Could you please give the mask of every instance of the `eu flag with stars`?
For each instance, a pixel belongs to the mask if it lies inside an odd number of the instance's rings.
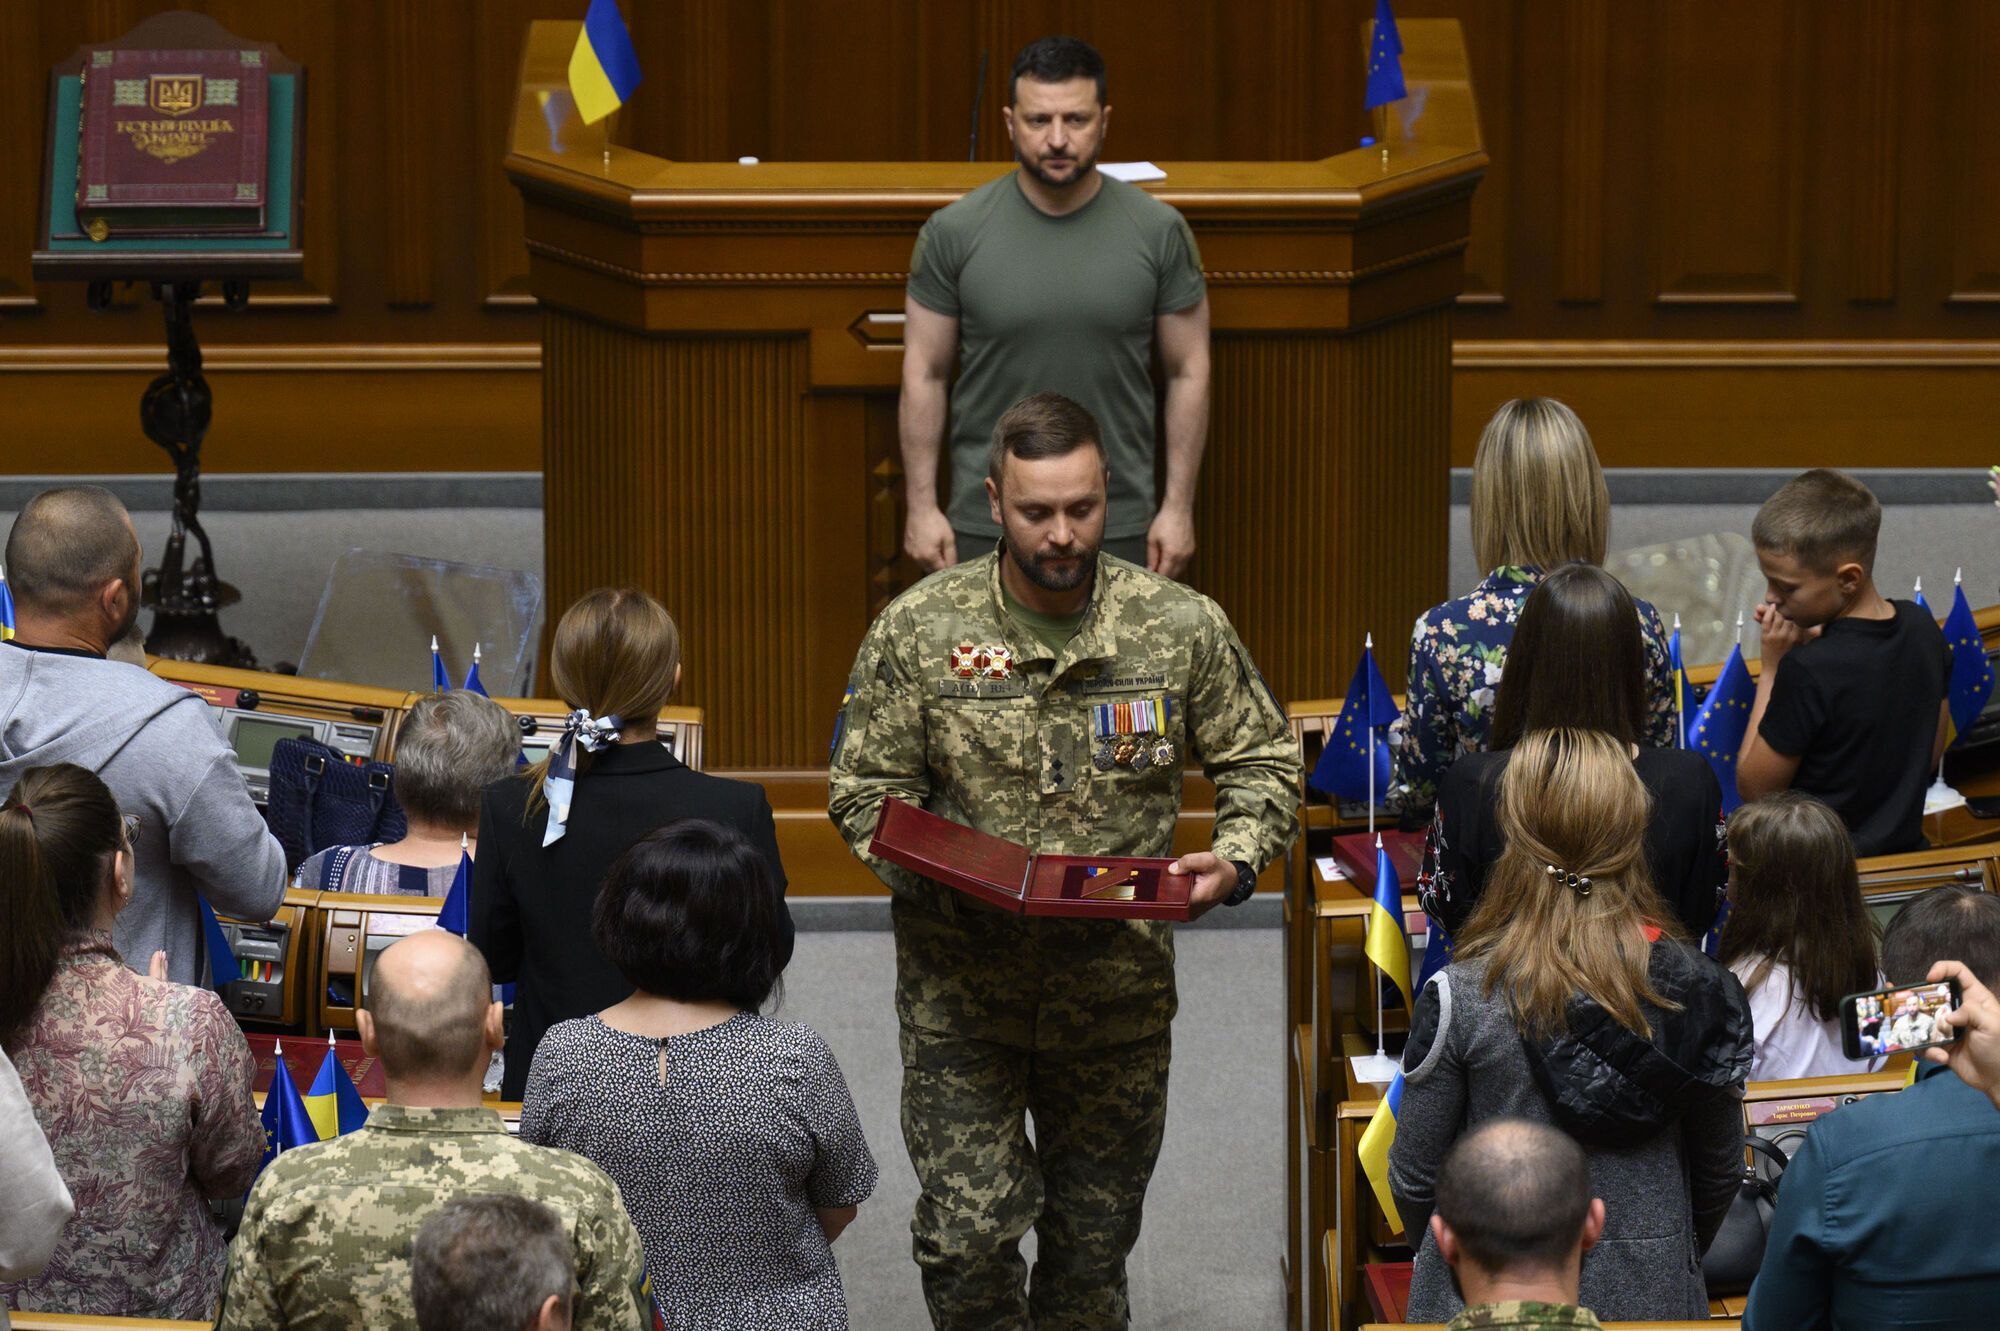
[[[1943,627],[1951,659],[1947,696],[1949,720],[1947,746],[1955,745],[1978,719],[1995,690],[1995,678],[1978,625],[1960,584],[1955,589],[1954,602]]]
[[[274,1072],[261,1114],[266,1141],[265,1153],[259,1168],[266,1166],[281,1152],[320,1141],[317,1128],[308,1112],[282,1055],[282,1047],[280,1042],[274,1048]]]
[[[1403,48],[1389,0],[1377,0],[1370,51],[1364,109],[1369,109],[1405,98],[1407,94],[1400,58]]]
[[[1329,735],[1308,782],[1312,788],[1346,800],[1367,800],[1370,795],[1370,768],[1373,764],[1373,795],[1378,802],[1388,790],[1391,776],[1390,750],[1382,731],[1401,715],[1374,661],[1371,648],[1366,648],[1356,668],[1333,731]]]
[[[1742,803],[1735,779],[1738,756],[1746,736],[1756,689],[1738,646],[1734,647],[1721,673],[1698,710],[1689,729],[1689,747],[1702,754],[1714,770],[1722,787],[1722,812],[1731,812]]]
[[[469,879],[471,868],[468,838],[461,836],[461,856],[454,879],[437,916],[438,927],[462,937],[467,936],[469,929]]]

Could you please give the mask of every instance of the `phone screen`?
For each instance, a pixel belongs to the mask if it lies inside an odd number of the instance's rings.
[[[1958,1005],[1959,993],[1956,981],[1946,979],[1850,996],[1841,1001],[1844,1051],[1850,1059],[1869,1058],[1951,1042],[1955,1034],[1943,1040],[1936,1038],[1935,1026],[1938,1013]]]

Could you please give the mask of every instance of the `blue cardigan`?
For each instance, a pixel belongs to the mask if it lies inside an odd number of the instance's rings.
[[[1991,1210],[2000,1176],[2000,1109],[1941,1065],[1924,1064],[1914,1085],[1897,1094],[1877,1095],[1840,1109],[1815,1123],[1785,1172],[1762,1266],[1742,1320],[1744,1331],[1909,1327],[1987,1331],[2000,1324],[2000,1240],[1996,1240]]]

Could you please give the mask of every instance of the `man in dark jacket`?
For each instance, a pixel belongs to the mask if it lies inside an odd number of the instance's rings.
[[[1943,1065],[1923,1063],[1914,1084],[1896,1095],[1876,1095],[1818,1119],[1784,1173],[1763,1262],[1743,1319],[1744,1331],[1804,1331],[1920,1325],[1938,1331],[1991,1329],[2000,1309],[2000,1246],[1980,1218],[2000,1170],[2000,1109]],[[1924,892],[1895,916],[1883,940],[1882,969],[1892,984],[1921,982],[1939,960],[1961,960],[1988,988],[2000,983],[2000,898],[1951,885]]]

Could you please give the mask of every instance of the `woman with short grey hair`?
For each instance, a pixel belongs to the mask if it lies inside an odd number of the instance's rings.
[[[462,839],[469,848],[476,842],[482,792],[486,786],[514,772],[520,749],[520,730],[512,715],[483,695],[458,689],[427,696],[410,709],[398,733],[392,791],[407,817],[406,837],[396,842],[330,847],[306,859],[293,880],[301,888],[356,893],[446,896],[456,875]]]

